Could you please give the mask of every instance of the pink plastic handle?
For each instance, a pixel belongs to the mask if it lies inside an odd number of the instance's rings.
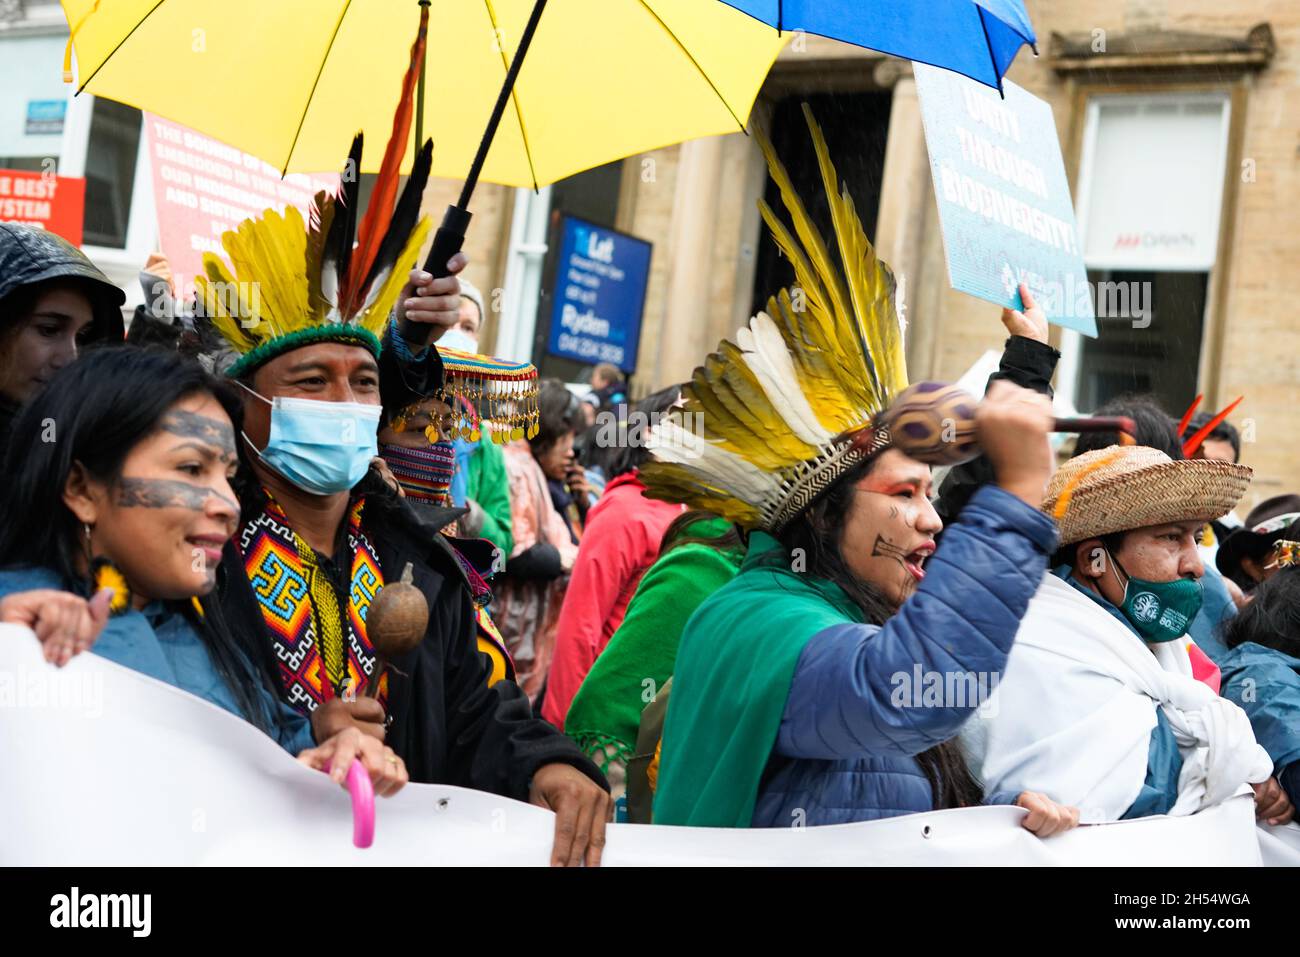
[[[375,809],[373,785],[367,772],[359,759],[354,758],[347,773],[346,782],[353,808],[353,842],[356,847],[363,849],[370,847],[373,842],[375,827]],[[328,774],[331,769],[331,763],[327,761],[322,770]]]
[[[368,774],[360,761],[354,758],[349,768],[347,776],[347,786],[351,797],[353,813],[353,843],[357,848],[366,849],[373,843],[375,827],[375,805],[373,785]]]

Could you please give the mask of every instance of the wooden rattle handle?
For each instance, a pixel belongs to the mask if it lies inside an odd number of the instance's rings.
[[[968,393],[954,386],[933,382],[921,382],[902,391],[880,418],[879,425],[890,431],[891,445],[913,458],[931,465],[952,466],[969,460],[980,454],[974,413],[979,402]],[[1137,426],[1129,416],[1059,418],[1054,420],[1053,431],[1059,433],[1118,432],[1123,444],[1133,444]]]

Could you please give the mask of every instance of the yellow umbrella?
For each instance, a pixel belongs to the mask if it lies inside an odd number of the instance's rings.
[[[419,15],[417,0],[73,0],[62,0],[76,52],[79,88],[181,122],[288,171],[316,172],[333,168],[356,130],[389,128]],[[788,38],[743,13],[711,0],[552,0],[545,8],[480,177],[507,186],[537,187],[619,158],[684,140],[741,130],[772,62]],[[432,175],[465,179],[535,0],[432,0],[422,129],[434,139]],[[373,173],[380,157],[372,152],[362,169]]]

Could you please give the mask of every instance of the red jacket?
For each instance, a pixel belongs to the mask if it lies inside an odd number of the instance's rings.
[[[543,717],[561,729],[572,701],[591,667],[621,623],[641,577],[658,556],[663,536],[671,522],[684,511],[684,506],[645,498],[642,493],[645,488],[634,471],[612,479],[590,512],[557,624],[556,641],[543,706]]]

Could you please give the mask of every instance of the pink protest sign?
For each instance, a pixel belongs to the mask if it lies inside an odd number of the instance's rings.
[[[251,155],[164,118],[146,112],[145,122],[148,138],[161,250],[169,258],[177,295],[184,300],[193,296],[193,277],[202,270],[202,254],[209,251],[224,257],[221,234],[236,227],[243,219],[258,215],[270,207],[280,211],[292,204],[305,214],[316,191],[339,189],[340,174],[290,174],[282,178],[279,170]]]

